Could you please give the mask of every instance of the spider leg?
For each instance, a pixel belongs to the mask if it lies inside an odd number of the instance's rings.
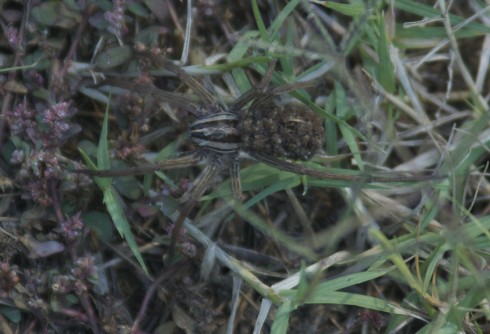
[[[288,84],[280,85],[282,86],[273,87],[255,96],[254,100],[249,109],[253,109],[265,103],[269,103],[271,98],[274,96],[304,88],[313,87],[318,83],[314,81],[309,81],[307,82],[299,82]]]
[[[319,179],[341,180],[354,181],[363,181],[368,183],[377,182],[415,182],[436,180],[445,178],[447,176],[441,175],[402,175],[382,177],[383,176],[359,175],[351,175],[339,174],[313,169],[294,163],[286,161],[259,153],[255,152],[248,152],[252,157],[273,167],[286,171],[302,175],[305,175],[315,177]]]
[[[138,166],[134,167],[119,169],[96,170],[90,169],[77,169],[72,171],[75,173],[81,173],[93,176],[100,177],[123,176],[140,175],[149,173],[160,170],[164,170],[184,168],[196,165],[200,161],[202,160],[202,156],[198,154],[193,153],[182,157],[162,161],[152,164]]]
[[[192,113],[193,115],[198,116],[200,115],[199,110],[203,109],[199,104],[194,101],[190,99],[184,94],[173,92],[169,92],[162,90],[150,85],[144,84],[138,84],[131,82],[126,81],[122,79],[117,79],[109,78],[100,83],[103,85],[108,85],[129,90],[144,95],[152,94],[160,98],[164,101],[170,103],[175,106],[182,108]]]
[[[206,105],[215,105],[215,99],[212,94],[208,91],[194,78],[188,74],[178,66],[166,59],[162,56],[149,51],[138,51],[138,55],[145,57],[151,60],[155,65],[163,67],[169,70],[175,74],[180,80],[194,91],[204,103]]]
[[[260,82],[257,86],[246,92],[237,99],[229,108],[230,112],[236,112],[244,108],[246,104],[248,104],[252,98],[254,96],[264,91],[270,82],[272,78],[273,73],[277,59],[273,59],[269,64],[265,74]]]
[[[230,112],[237,112],[242,109],[252,100],[253,101],[249,109],[253,109],[265,103],[270,103],[270,99],[274,96],[299,89],[311,87],[317,84],[315,81],[302,82],[292,83],[266,89],[272,78],[274,67],[278,60],[274,60],[269,63],[268,69],[258,86],[250,90],[237,99],[230,108]]]
[[[238,154],[232,157],[230,163],[229,169],[231,178],[231,182],[233,197],[235,201],[239,203],[241,202],[243,198],[242,194],[242,190],[240,174],[240,167],[239,158]]]
[[[203,170],[193,182],[191,189],[185,193],[180,197],[179,202],[184,203],[190,200],[194,201],[198,201],[202,195],[206,190],[208,188],[217,172],[218,172],[221,165],[221,159],[213,156]]]
[[[274,71],[275,66],[277,62],[277,59],[273,59],[268,65],[268,67],[262,79],[257,88],[260,91],[264,90],[269,84],[272,79],[272,78]]]
[[[169,249],[169,259],[172,258],[175,250],[175,246],[179,236],[183,223],[185,219],[196,205],[200,198],[206,190],[217,173],[221,165],[221,160],[216,157],[212,157],[209,162],[200,174],[194,181],[192,186],[179,200],[179,202],[183,203],[178,217],[174,224],[174,227],[172,231]]]

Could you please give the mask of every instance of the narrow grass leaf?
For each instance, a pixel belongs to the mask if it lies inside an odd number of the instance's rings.
[[[28,65],[18,66],[12,67],[0,68],[0,73],[14,72],[14,71],[30,69],[35,67],[38,65],[37,61],[33,63]]]
[[[129,224],[124,214],[124,211],[122,207],[122,201],[111,183],[111,179],[107,178],[95,177],[94,180],[103,192],[104,202],[115,226],[119,233],[128,243],[131,250],[145,272],[147,272],[147,269],[133,235]],[[98,149],[97,150],[97,165],[98,169],[109,169],[110,165],[107,136],[108,132],[108,117],[109,105],[107,105],[105,112]],[[92,169],[95,165],[87,155],[81,149],[81,153],[84,159]]]
[[[223,64],[215,64],[206,66],[205,69],[213,71],[228,72],[234,69],[239,68],[244,68],[254,64],[261,63],[268,63],[270,60],[270,58],[265,56],[250,56],[246,57],[240,58],[235,61],[229,61]]]
[[[94,177],[94,180],[100,189],[103,190],[111,186],[111,179],[109,178]],[[87,165],[92,169],[97,169],[96,164],[92,161],[87,153],[80,147],[78,149],[84,160]]]
[[[490,240],[490,231],[489,233],[490,225],[490,216],[476,217],[468,212],[466,212],[467,216],[471,219],[471,222],[467,223],[463,228],[465,232],[469,238],[475,238],[480,235],[482,235],[486,238]]]
[[[236,62],[242,60],[248,51],[250,47],[250,40],[256,39],[259,35],[260,34],[256,31],[249,31],[242,35],[242,36],[234,46],[230,52],[228,54],[226,58],[227,62]]]
[[[388,253],[390,258],[393,263],[398,269],[402,275],[409,286],[413,288],[420,293],[423,292],[419,283],[413,275],[403,259],[400,255],[397,250],[395,250],[391,243],[380,231],[371,228],[370,233],[377,240],[378,240]]]
[[[367,282],[386,275],[388,273],[395,269],[392,267],[388,269],[362,272],[361,272],[344,276],[321,283],[317,285],[311,295],[324,295],[327,299],[330,292],[335,291]]]
[[[284,22],[287,18],[294,10],[297,6],[302,0],[292,0],[287,3],[287,4],[278,14],[274,20],[271,24],[270,28],[271,32],[270,37],[271,35],[271,40],[276,40],[279,32]]]
[[[467,291],[459,302],[457,306],[451,309],[448,314],[448,319],[453,323],[457,324],[459,328],[462,328],[465,319],[468,315],[468,309],[476,309],[484,303],[488,298],[489,289],[488,288],[488,281],[486,287],[479,284],[475,285]]]
[[[338,12],[339,13],[348,16],[355,17],[359,17],[364,14],[365,10],[365,5],[361,2],[357,1],[350,4],[345,4],[329,1],[311,0],[312,3],[315,3]]]
[[[352,127],[350,126],[344,126],[344,124],[339,124],[339,128],[342,134],[343,139],[345,140],[360,170],[364,170],[364,165],[356,139],[355,132],[351,131]],[[350,108],[348,107],[344,90],[340,84],[337,81],[335,84],[335,99],[337,114],[340,119],[346,120],[350,117],[349,112]]]
[[[261,304],[260,310],[255,323],[253,334],[258,334],[262,333],[262,328],[264,324],[267,319],[267,317],[272,306],[272,301],[268,299],[264,298],[263,297]]]
[[[101,132],[97,153],[97,165],[98,169],[110,169],[110,162],[108,144],[108,139],[107,141],[108,133],[108,125],[109,103],[106,106]],[[109,99],[110,101],[110,96]]]
[[[456,325],[448,322],[447,323],[444,319],[437,322],[435,321],[428,324],[424,327],[416,332],[416,334],[431,334],[435,333],[440,334],[458,334],[462,333],[460,329],[458,329]]]
[[[103,190],[103,194],[104,202],[111,217],[113,222],[121,236],[125,239],[132,252],[141,266],[144,271],[148,274],[148,271],[133,235],[131,231],[130,225],[125,216],[122,208],[122,204],[120,199],[113,187],[109,187]]]
[[[389,46],[390,42],[387,35],[385,26],[385,22],[382,17],[379,21],[379,37],[377,41],[377,54],[379,57],[379,61],[376,67],[377,68],[376,75],[379,82],[383,87],[386,91],[391,93],[395,92],[396,87],[395,82],[394,68],[389,55]]]
[[[333,62],[329,61],[321,61],[304,70],[299,74],[297,76],[297,82],[305,82],[317,79],[322,77],[332,69],[335,65]]]
[[[451,171],[451,174],[454,175],[453,194],[454,198],[453,203],[460,203],[460,206],[452,206],[456,209],[463,207],[465,207],[466,185],[466,180],[465,175],[469,174],[469,171],[473,164],[485,154],[487,154],[488,143],[482,143],[477,145],[479,142],[476,137],[486,128],[490,116],[488,112],[486,112],[477,119],[469,122],[463,127],[465,134],[454,149],[449,152],[449,158],[441,165],[441,172]]]
[[[292,57],[289,55],[285,55],[287,56],[281,57],[279,58],[283,75],[289,78],[293,77],[294,74],[293,61]],[[292,21],[288,21],[285,40],[286,38],[285,46],[293,48],[294,46],[294,41],[295,37],[296,27]]]
[[[425,204],[426,209],[421,219],[419,224],[419,228],[421,231],[425,231],[425,230],[433,220],[434,219],[436,219],[437,215],[439,212],[439,207],[437,204],[430,200],[428,200]]]
[[[258,33],[254,31],[245,34],[239,42],[235,44],[235,45],[226,58],[228,62],[240,62],[248,51],[250,46],[247,40],[252,39],[256,37]],[[233,68],[231,71],[232,76],[237,86],[240,90],[242,94],[251,89],[252,87],[243,68]],[[248,57],[248,61],[255,63],[256,57]]]
[[[233,287],[232,300],[231,302],[232,308],[228,321],[226,333],[229,334],[233,334],[233,330],[238,307],[240,304],[240,292],[242,284],[242,279],[234,274],[233,279]]]
[[[427,268],[423,268],[424,276],[423,285],[422,287],[423,291],[428,291],[429,285],[432,280],[435,270],[443,256],[444,256],[445,252],[449,250],[449,248],[445,243],[435,249],[432,253],[426,260],[427,265],[424,266]]]
[[[267,223],[257,215],[251,211],[246,209],[244,206],[236,203],[230,203],[241,217],[249,222],[253,226],[259,230],[263,233],[273,238],[278,242],[287,247],[290,251],[295,252],[300,255],[308,259],[314,259],[316,256],[309,245],[303,245],[295,240],[284,232],[277,228]]]
[[[282,181],[276,182],[254,196],[244,204],[244,208],[247,209],[251,207],[262,200],[275,193],[282,190],[289,189],[296,187],[300,184],[300,180],[297,176],[293,176],[294,174],[291,177],[283,179]]]
[[[416,2],[412,0],[398,0],[393,2],[394,7],[399,10],[414,14],[424,18],[438,18],[441,16],[441,12],[438,9],[420,2]],[[490,28],[484,25],[477,22],[470,22],[462,29],[471,35],[468,36],[477,36],[482,34],[486,34],[490,33]],[[452,24],[457,24],[463,22],[465,19],[457,15],[453,14],[448,14]],[[420,32],[426,31],[427,27],[422,27],[424,28],[420,28]],[[442,27],[441,30],[445,30]]]
[[[300,185],[299,176],[295,174],[283,171],[279,171],[262,163],[258,163],[241,170],[241,176],[242,188],[245,192],[279,184],[276,191],[282,190],[285,187],[292,187]],[[231,195],[231,183],[229,179],[220,185],[216,191],[202,197],[202,200],[208,200],[214,198],[219,198]]]
[[[361,272],[344,276],[324,282],[320,283],[313,287],[307,289],[306,293],[300,293],[299,288],[281,291],[281,295],[286,297],[289,299],[294,300],[297,295],[304,296],[306,297],[301,299],[306,303],[310,303],[311,298],[318,298],[322,296],[327,300],[331,292],[336,291],[370,281],[383,276],[392,271],[394,268],[393,266],[389,269],[385,269],[365,272]]]
[[[294,308],[291,301],[287,300],[278,308],[274,321],[271,328],[271,334],[286,334],[288,330],[289,318],[291,313],[294,309]]]
[[[308,304],[325,304],[348,305],[379,311],[394,314],[408,315],[413,317],[422,318],[414,312],[403,308],[394,303],[392,303],[386,300],[368,296],[345,292],[333,291],[326,296],[324,295],[312,295],[310,299],[308,299]]]
[[[260,10],[257,3],[257,0],[252,0],[252,9],[259,33],[261,38],[265,41],[269,41],[269,35],[267,31],[267,29],[261,15]]]

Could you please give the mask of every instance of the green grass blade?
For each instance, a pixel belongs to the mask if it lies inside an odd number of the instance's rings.
[[[269,41],[269,36],[264,22],[261,15],[260,10],[258,7],[257,0],[252,0],[252,9],[254,16],[261,38],[266,41]]]
[[[361,2],[353,3],[349,4],[345,4],[328,1],[312,0],[311,2],[318,4],[338,12],[339,13],[348,16],[356,17],[360,17],[365,11],[365,5]]]
[[[131,231],[131,227],[124,214],[121,200],[117,193],[113,187],[108,187],[103,190],[103,194],[104,202],[116,228],[121,236],[125,239],[132,252],[144,271],[148,274],[148,271],[133,235]]]
[[[145,272],[147,272],[147,268],[143,260],[143,259],[133,235],[129,223],[124,214],[122,201],[112,185],[110,178],[93,177],[95,181],[103,193],[103,201],[119,234],[125,239],[132,252]],[[110,169],[110,163],[107,136],[108,132],[108,120],[109,106],[108,104],[105,111],[99,144],[97,151],[97,167],[100,169]],[[95,169],[95,165],[84,151],[80,149],[83,158],[90,167]]]
[[[110,169],[110,162],[108,144],[107,138],[108,136],[108,124],[109,104],[107,104],[106,109],[104,115],[103,123],[101,131],[97,153],[97,167],[100,169]]]
[[[294,309],[294,308],[291,301],[287,300],[279,307],[275,316],[275,319],[272,325],[271,329],[271,333],[274,334],[286,334],[288,329],[289,319],[290,314]]]
[[[307,301],[308,304],[326,304],[349,305],[393,314],[408,315],[419,318],[419,317],[415,312],[405,309],[394,303],[389,302],[389,301],[373,297],[351,293],[335,291],[330,293],[327,295],[312,295]]]
[[[395,8],[402,11],[417,15],[424,18],[433,18],[442,16],[440,10],[429,5],[424,4],[419,1],[407,0],[398,0],[393,2]],[[469,32],[472,36],[476,36],[482,34],[486,34],[490,33],[490,28],[482,24],[475,22],[470,22],[462,29]],[[463,22],[465,19],[457,15],[449,14],[449,16],[451,23],[456,24]],[[426,29],[424,26],[421,30],[422,31]],[[440,30],[443,31],[443,28]]]
[[[291,14],[301,1],[302,0],[293,0],[288,2],[288,3],[277,16],[271,24],[270,28],[271,32],[271,38],[272,40],[276,40],[278,36],[278,34],[284,22],[290,14]]]

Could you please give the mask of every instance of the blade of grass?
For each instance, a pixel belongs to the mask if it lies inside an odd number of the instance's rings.
[[[352,127],[350,126],[346,126],[343,124],[339,124],[339,128],[342,134],[342,136],[346,142],[360,170],[363,171],[364,169],[364,163],[362,159],[355,135],[357,131],[355,132],[351,131]],[[345,121],[348,117],[348,110],[350,109],[347,104],[345,91],[340,83],[336,82],[335,85],[335,101],[337,112],[338,117]]]
[[[270,32],[271,40],[277,40],[279,32],[284,22],[287,18],[294,10],[302,0],[293,0],[288,2],[286,6],[279,12],[277,16],[271,24],[269,30],[270,28]]]
[[[424,18],[429,18],[440,17],[440,13],[441,12],[429,5],[424,4],[418,1],[416,2],[412,0],[398,0],[393,2],[395,8],[402,11],[417,15]],[[463,31],[469,32],[471,36],[477,36],[482,34],[486,34],[490,33],[490,28],[482,24],[476,22],[472,22],[467,24]],[[449,14],[449,18],[452,24],[457,24],[462,22],[466,19],[454,14]],[[425,30],[425,26],[421,31],[421,32]],[[442,32],[444,28],[440,28]]]
[[[103,200],[114,224],[120,235],[125,239],[133,254],[145,272],[148,273],[148,271],[133,235],[129,223],[124,215],[123,204],[121,199],[112,185],[110,178],[105,178],[95,177],[94,179],[96,183],[103,192]],[[107,136],[108,134],[108,125],[109,103],[106,107],[97,153],[97,165],[98,169],[110,169],[110,164]],[[90,159],[82,150],[82,155],[86,162],[92,169],[96,166],[94,164]]]
[[[261,38],[266,41],[269,41],[269,36],[264,22],[261,15],[260,10],[258,7],[257,0],[252,0],[252,9],[257,27]]]
[[[312,3],[315,3],[338,12],[346,16],[359,17],[365,12],[365,5],[361,2],[354,3],[348,4],[337,3],[330,1],[311,0]]]
[[[393,263],[398,269],[403,277],[405,281],[410,287],[416,291],[425,299],[433,305],[437,306],[441,306],[441,302],[437,299],[430,295],[423,289],[423,285],[413,276],[410,270],[402,257],[398,252],[393,246],[391,241],[386,238],[379,230],[372,229],[368,232],[377,240],[378,240],[388,253],[390,258]]]
[[[309,304],[326,304],[349,305],[393,314],[408,315],[423,320],[425,320],[423,315],[418,314],[411,310],[405,309],[396,304],[383,299],[351,293],[336,291],[330,292],[327,296],[321,295],[312,295],[310,299],[306,302]]]

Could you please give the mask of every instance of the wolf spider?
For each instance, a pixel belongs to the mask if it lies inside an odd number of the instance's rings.
[[[263,77],[257,86],[244,94],[227,107],[217,103],[213,95],[194,78],[173,63],[156,54],[146,51],[137,51],[138,56],[150,61],[154,65],[163,67],[172,72],[196,93],[203,104],[196,103],[183,94],[167,92],[145,84],[141,85],[115,79],[106,79],[101,84],[114,86],[142,94],[153,94],[159,98],[178,107],[184,108],[193,114],[196,119],[189,127],[190,139],[198,148],[195,152],[176,158],[131,168],[106,170],[92,170],[84,169],[75,171],[99,177],[138,175],[160,170],[178,169],[194,166],[206,159],[207,163],[192,185],[179,199],[182,206],[171,236],[170,251],[172,255],[178,234],[183,222],[212,182],[224,161],[228,163],[233,197],[237,202],[242,200],[242,191],[240,175],[239,152],[243,151],[253,158],[266,164],[281,170],[322,179],[345,180],[361,180],[365,182],[390,182],[421,181],[434,179],[438,176],[408,176],[400,175],[389,177],[341,175],[309,168],[284,159],[308,161],[323,145],[325,136],[321,118],[303,105],[297,104],[279,107],[272,104],[271,97],[284,93],[313,86],[312,82],[293,83],[268,88],[272,77],[276,61],[271,61]]]

